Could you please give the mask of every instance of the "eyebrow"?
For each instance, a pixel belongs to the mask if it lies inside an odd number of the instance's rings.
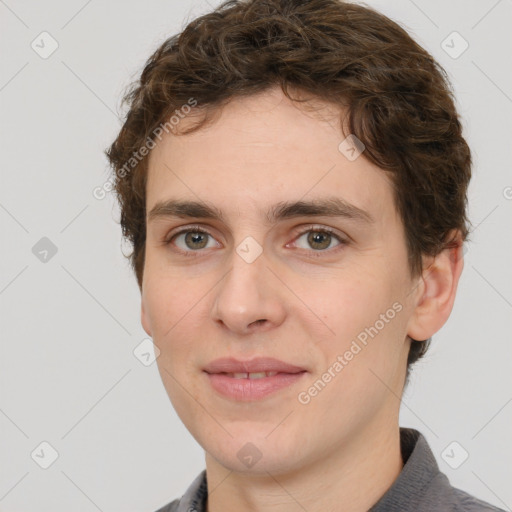
[[[282,220],[305,216],[312,217],[322,216],[331,217],[338,217],[370,224],[375,222],[374,218],[366,211],[355,206],[338,197],[316,198],[309,201],[280,202],[272,206],[266,213],[266,219],[270,225]],[[214,206],[202,201],[177,200],[172,199],[156,203],[148,215],[148,222],[162,218],[176,217],[183,218],[196,218],[217,220],[225,223],[225,218],[221,210]]]

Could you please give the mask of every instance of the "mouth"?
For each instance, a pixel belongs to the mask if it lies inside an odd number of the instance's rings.
[[[236,379],[259,379],[267,377],[272,377],[278,374],[280,372],[253,372],[249,373],[245,372],[238,373],[220,373],[223,375]]]
[[[214,390],[221,395],[235,401],[257,401],[291,386],[301,380],[308,371],[304,368],[272,358],[258,358],[247,361],[242,361],[230,358],[216,359],[204,368],[209,383]]]

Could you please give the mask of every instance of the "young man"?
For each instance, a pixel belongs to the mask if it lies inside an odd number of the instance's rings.
[[[123,232],[133,245],[131,259],[142,294],[142,325],[159,350],[158,366],[165,388],[179,416],[206,453],[206,467],[182,497],[159,510],[181,512],[284,511],[476,511],[497,509],[453,488],[439,470],[424,437],[415,430],[398,428],[399,406],[409,367],[425,352],[430,338],[449,318],[463,266],[462,245],[467,236],[466,193],[471,171],[471,153],[464,139],[446,75],[433,58],[393,21],[368,8],[335,0],[233,0],[189,24],[182,33],[166,41],[149,60],[137,84],[126,97],[130,108],[122,131],[107,152],[115,172],[114,183],[120,203]]]

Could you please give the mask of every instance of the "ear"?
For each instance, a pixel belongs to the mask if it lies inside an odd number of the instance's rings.
[[[415,294],[415,307],[408,324],[407,334],[414,340],[427,340],[443,326],[451,313],[455,298],[459,279],[463,269],[463,243],[459,230],[450,232],[447,239],[451,241],[445,249],[436,256],[424,259],[423,270]]]
[[[152,337],[152,331],[151,333],[149,318],[145,308],[145,302],[144,297],[142,294],[141,303],[141,323],[145,332],[147,333],[149,337]]]

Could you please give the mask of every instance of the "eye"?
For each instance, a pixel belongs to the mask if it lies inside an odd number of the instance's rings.
[[[220,245],[209,232],[197,226],[190,226],[172,234],[164,241],[164,245],[175,245],[179,252],[187,256],[194,256],[204,249],[219,247]],[[320,253],[338,247],[343,247],[349,243],[341,236],[336,234],[332,229],[325,227],[309,226],[307,230],[300,231],[292,243],[286,245],[285,247],[296,246],[300,249],[309,250],[313,249],[313,253]]]
[[[294,242],[296,244],[302,240],[303,246],[298,247],[302,249],[308,249],[313,248],[317,252],[325,251],[329,249],[333,248],[332,243],[336,241],[338,242],[334,247],[345,245],[347,242],[337,235],[329,228],[312,228],[301,232]]]
[[[174,243],[182,252],[187,253],[196,252],[200,250],[218,246],[218,244],[214,241],[212,236],[206,231],[200,228],[190,227],[172,235],[165,243],[167,245]],[[210,245],[209,242],[213,242]]]

